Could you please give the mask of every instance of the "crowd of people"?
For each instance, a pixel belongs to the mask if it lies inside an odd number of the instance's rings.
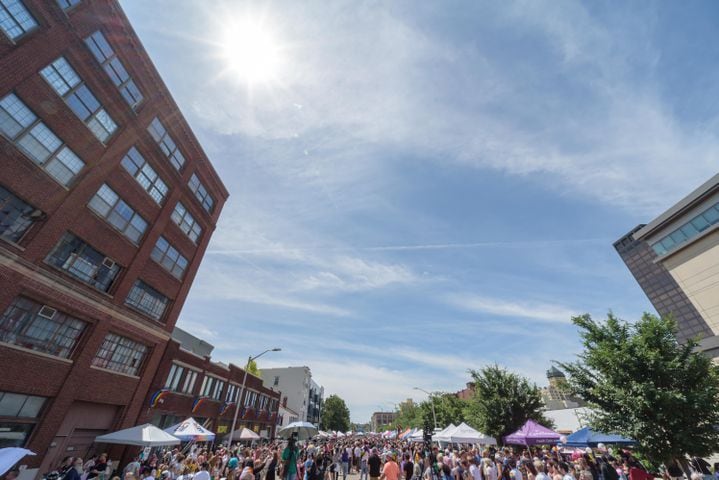
[[[292,438],[286,442],[277,442],[249,447],[238,445],[231,449],[221,446],[214,448],[192,445],[188,448],[159,451],[144,458],[135,458],[121,470],[112,468],[105,453],[86,461],[68,456],[53,474],[46,476],[47,480],[339,480],[346,480],[349,474],[359,474],[360,480],[650,480],[660,475],[666,480],[677,480],[684,475],[678,465],[659,474],[648,472],[629,450],[610,450],[600,444],[599,448],[564,452],[556,448],[453,446],[441,446],[373,438],[368,438],[299,442]],[[699,467],[690,480],[704,480],[708,475],[718,480],[708,469]]]

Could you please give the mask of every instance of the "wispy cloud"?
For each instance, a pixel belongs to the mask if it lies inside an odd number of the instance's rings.
[[[580,313],[561,305],[542,303],[533,303],[487,297],[470,294],[449,294],[446,299],[450,305],[472,312],[509,317],[537,320],[547,322],[570,323],[571,317]]]

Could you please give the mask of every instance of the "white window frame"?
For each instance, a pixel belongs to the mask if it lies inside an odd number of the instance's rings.
[[[10,122],[14,122],[19,128],[13,134],[0,128],[0,133],[13,143],[32,161],[57,182],[66,187],[70,186],[85,166],[85,162],[81,159],[50,129],[27,106],[17,95],[11,93],[0,99],[0,126],[5,125],[13,126]],[[43,156],[37,156],[35,151],[29,149],[30,142],[35,142],[35,146],[39,146],[48,153]],[[2,104],[9,100],[14,102],[12,111]],[[12,114],[23,114],[19,118]]]

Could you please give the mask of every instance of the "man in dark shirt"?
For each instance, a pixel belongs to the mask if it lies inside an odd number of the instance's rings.
[[[381,465],[382,463],[376,448],[372,449],[370,457],[368,458],[369,474],[370,480],[378,480],[381,474]]]
[[[403,467],[404,475],[406,480],[411,480],[413,476],[414,472],[414,465],[409,456],[410,455],[405,455],[405,460],[403,463]]]

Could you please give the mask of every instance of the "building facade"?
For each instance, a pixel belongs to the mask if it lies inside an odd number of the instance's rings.
[[[392,423],[398,416],[398,412],[394,411],[392,412],[375,412],[372,414],[370,424],[372,432],[378,432],[386,429],[386,427]]]
[[[240,392],[245,373],[244,369],[232,364],[227,365],[211,360],[213,346],[176,327],[158,368],[145,402],[138,423],[152,423],[163,429],[178,423],[189,417],[193,417],[207,428],[217,434],[216,441],[220,442],[229,434],[236,408],[240,408],[235,429],[248,428],[264,438],[273,438],[278,420],[278,409],[280,401],[280,393],[264,386],[261,378],[248,373],[244,391],[240,398]]]
[[[136,424],[156,370],[161,366],[168,341],[226,199],[227,192],[165,86],[116,0],[1,0],[0,5],[0,364],[5,368],[0,380],[0,446],[25,446],[38,454],[26,458],[27,472],[47,471],[66,455],[86,455],[96,435]],[[108,450],[113,458],[118,449]]]
[[[300,420],[298,413],[285,406],[280,405],[279,409],[278,428],[283,427]]]
[[[571,394],[571,390],[569,385],[563,372],[553,366],[547,372],[548,386],[541,390],[541,394],[547,410],[551,411],[555,410],[572,409],[586,405],[582,399]]]
[[[678,341],[683,342],[692,337],[700,340],[700,349],[714,358],[719,357],[719,175],[716,175],[658,217],[645,225],[641,225],[615,243],[615,247],[659,314],[664,315],[673,315],[678,324]]]
[[[299,367],[271,368],[260,368],[260,373],[266,386],[281,392],[282,397],[281,404],[298,414],[300,421],[306,421],[318,425],[320,421],[321,410],[324,399],[324,389],[313,380],[310,368],[306,366]]]
[[[642,224],[636,227],[614,243],[614,247],[658,313],[662,315],[673,315],[678,325],[677,340],[683,342],[692,337],[698,336],[704,338],[713,334],[699,312],[695,307],[672,275],[659,260],[659,256],[647,241],[635,237],[646,225]]]
[[[455,393],[456,397],[463,400],[471,400],[474,395],[476,388],[474,382],[467,382],[465,388]]]

